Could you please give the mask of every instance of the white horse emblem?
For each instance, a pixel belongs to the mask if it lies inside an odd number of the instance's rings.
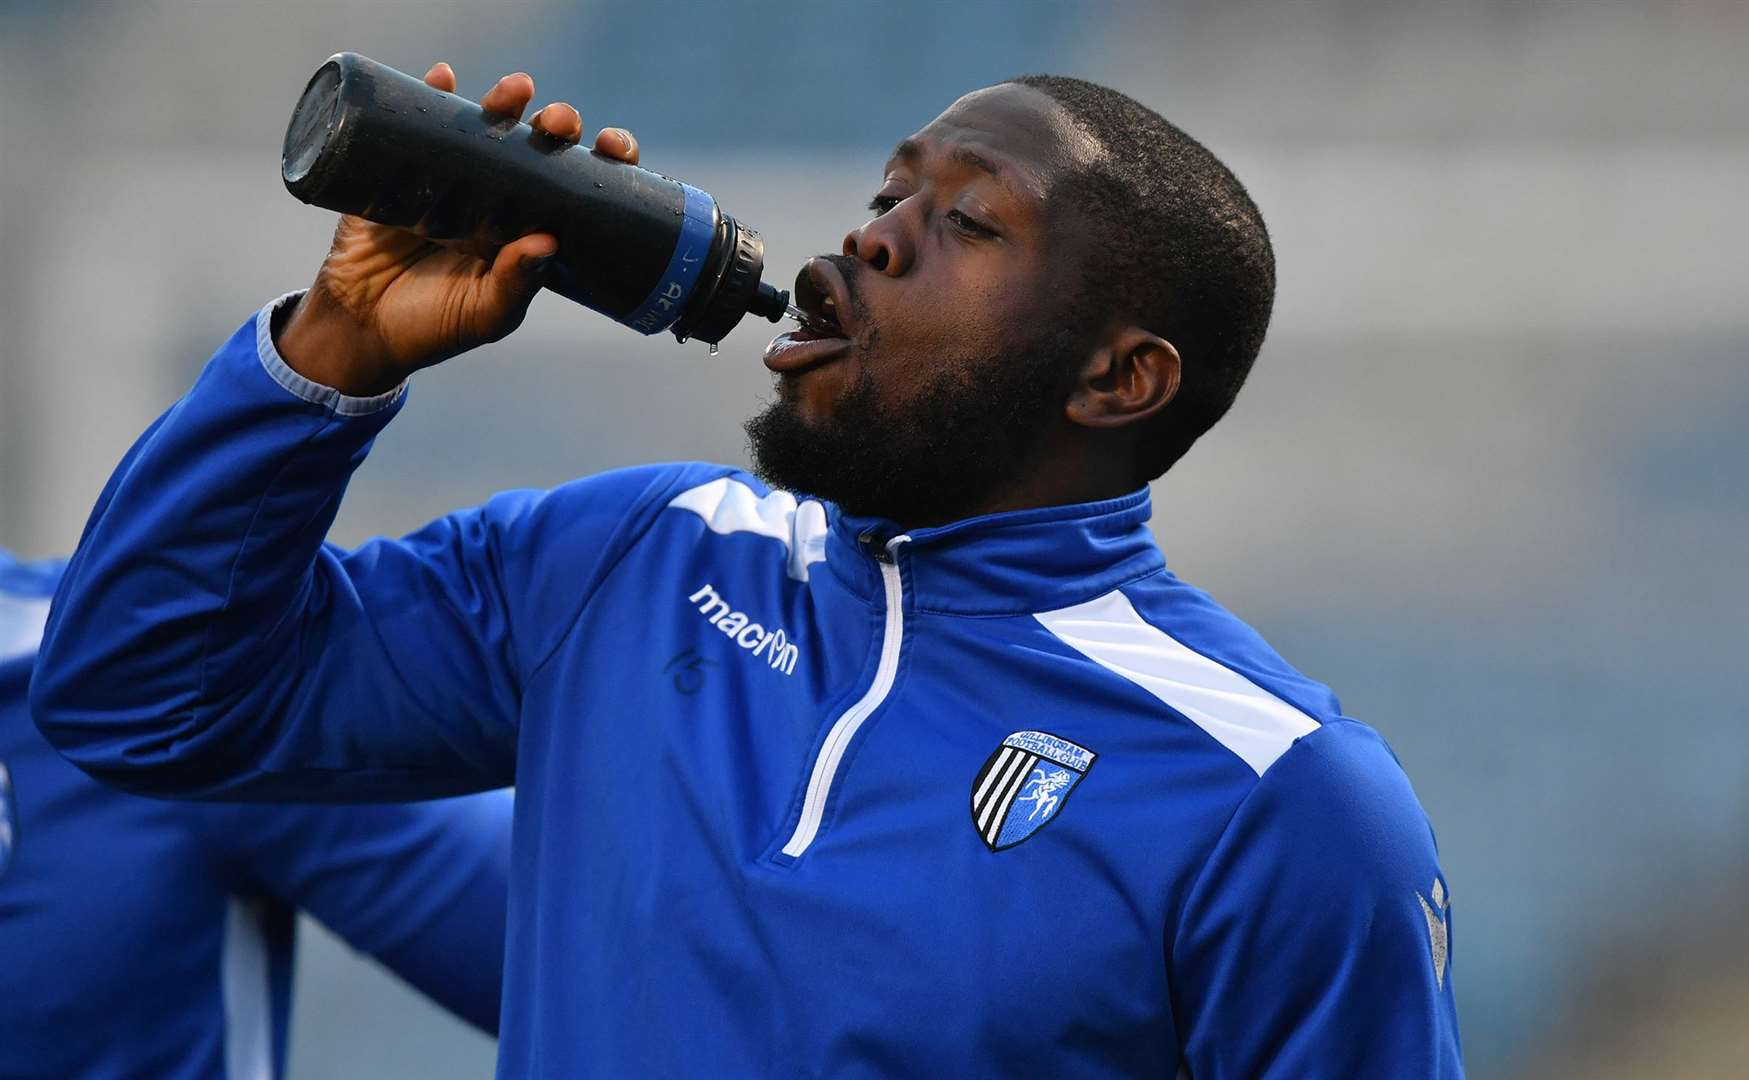
[[[1027,821],[1035,820],[1042,816],[1047,818],[1061,800],[1056,793],[1069,784],[1072,778],[1067,770],[1059,768],[1047,773],[1042,769],[1034,769],[1031,776],[1017,801],[1035,803]]]
[[[970,806],[972,822],[982,842],[993,852],[1013,847],[1049,824],[1059,814],[1098,756],[1095,752],[1049,732],[1028,730],[1011,733],[992,753],[972,780]]]

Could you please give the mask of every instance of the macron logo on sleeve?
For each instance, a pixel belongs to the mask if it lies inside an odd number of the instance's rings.
[[[733,608],[715,589],[712,584],[706,583],[688,598],[711,625],[743,649],[765,660],[769,667],[786,675],[793,675],[800,651],[781,628],[769,630]]]

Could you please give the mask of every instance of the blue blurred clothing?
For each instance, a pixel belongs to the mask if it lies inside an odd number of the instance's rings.
[[[260,1078],[284,1075],[296,909],[303,909],[463,1019],[490,1033],[498,1028],[512,801],[508,792],[426,804],[315,807],[171,802],[123,794],[99,784],[62,759],[30,722],[25,695],[38,640],[62,563],[20,563],[0,551],[0,1014],[0,1078]]]
[[[265,309],[217,353],[191,392],[141,437],[104,491],[54,607],[33,699],[43,731],[86,770],[137,789],[245,799],[453,794],[517,780],[518,815],[500,1074],[507,1077],[813,1075],[1323,1077],[1452,1077],[1462,1073],[1449,967],[1449,901],[1429,825],[1387,745],[1231,615],[1168,571],[1148,530],[1147,490],[1104,502],[1000,514],[912,532],[789,495],[727,466],[679,465],[622,470],[543,492],[511,492],[411,534],[347,551],[323,542],[349,479],[405,397],[351,398],[297,376],[275,351]]]

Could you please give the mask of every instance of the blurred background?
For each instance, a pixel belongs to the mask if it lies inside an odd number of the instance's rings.
[[[763,232],[779,283],[859,221],[888,148],[967,90],[1030,70],[1082,75],[1129,91],[1202,139],[1246,181],[1273,229],[1281,271],[1277,315],[1260,363],[1233,413],[1156,489],[1156,533],[1178,573],[1208,588],[1393,743],[1435,824],[1454,897],[1454,970],[1469,1068],[1476,1077],[1749,1076],[1749,947],[1740,929],[1749,877],[1749,574],[1749,265],[1748,4],[1731,0],[1075,3],[473,3],[10,0],[0,33],[0,544],[31,556],[69,551],[101,484],[135,435],[188,385],[211,350],[266,300],[311,279],[332,220],[286,195],[276,171],[290,105],[324,56],[348,48],[413,72],[448,58],[473,97],[505,71],[531,70],[544,100],[577,102],[588,124],[637,130],[647,165],[698,184]],[[636,335],[549,294],[512,339],[417,378],[410,403],[353,484],[336,539],[400,531],[508,486],[543,486],[617,465],[681,458],[745,461],[741,422],[769,393],[760,327],[747,322],[718,355]],[[493,1048],[306,926],[291,1063],[296,1078],[487,1075]]]

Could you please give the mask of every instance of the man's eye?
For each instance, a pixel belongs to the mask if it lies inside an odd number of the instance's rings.
[[[885,195],[876,195],[870,201],[867,208],[877,216],[883,215],[894,207],[901,201],[898,197]]]
[[[982,236],[991,236],[995,235],[993,231],[957,209],[949,211],[947,218],[963,231],[973,235]]]

